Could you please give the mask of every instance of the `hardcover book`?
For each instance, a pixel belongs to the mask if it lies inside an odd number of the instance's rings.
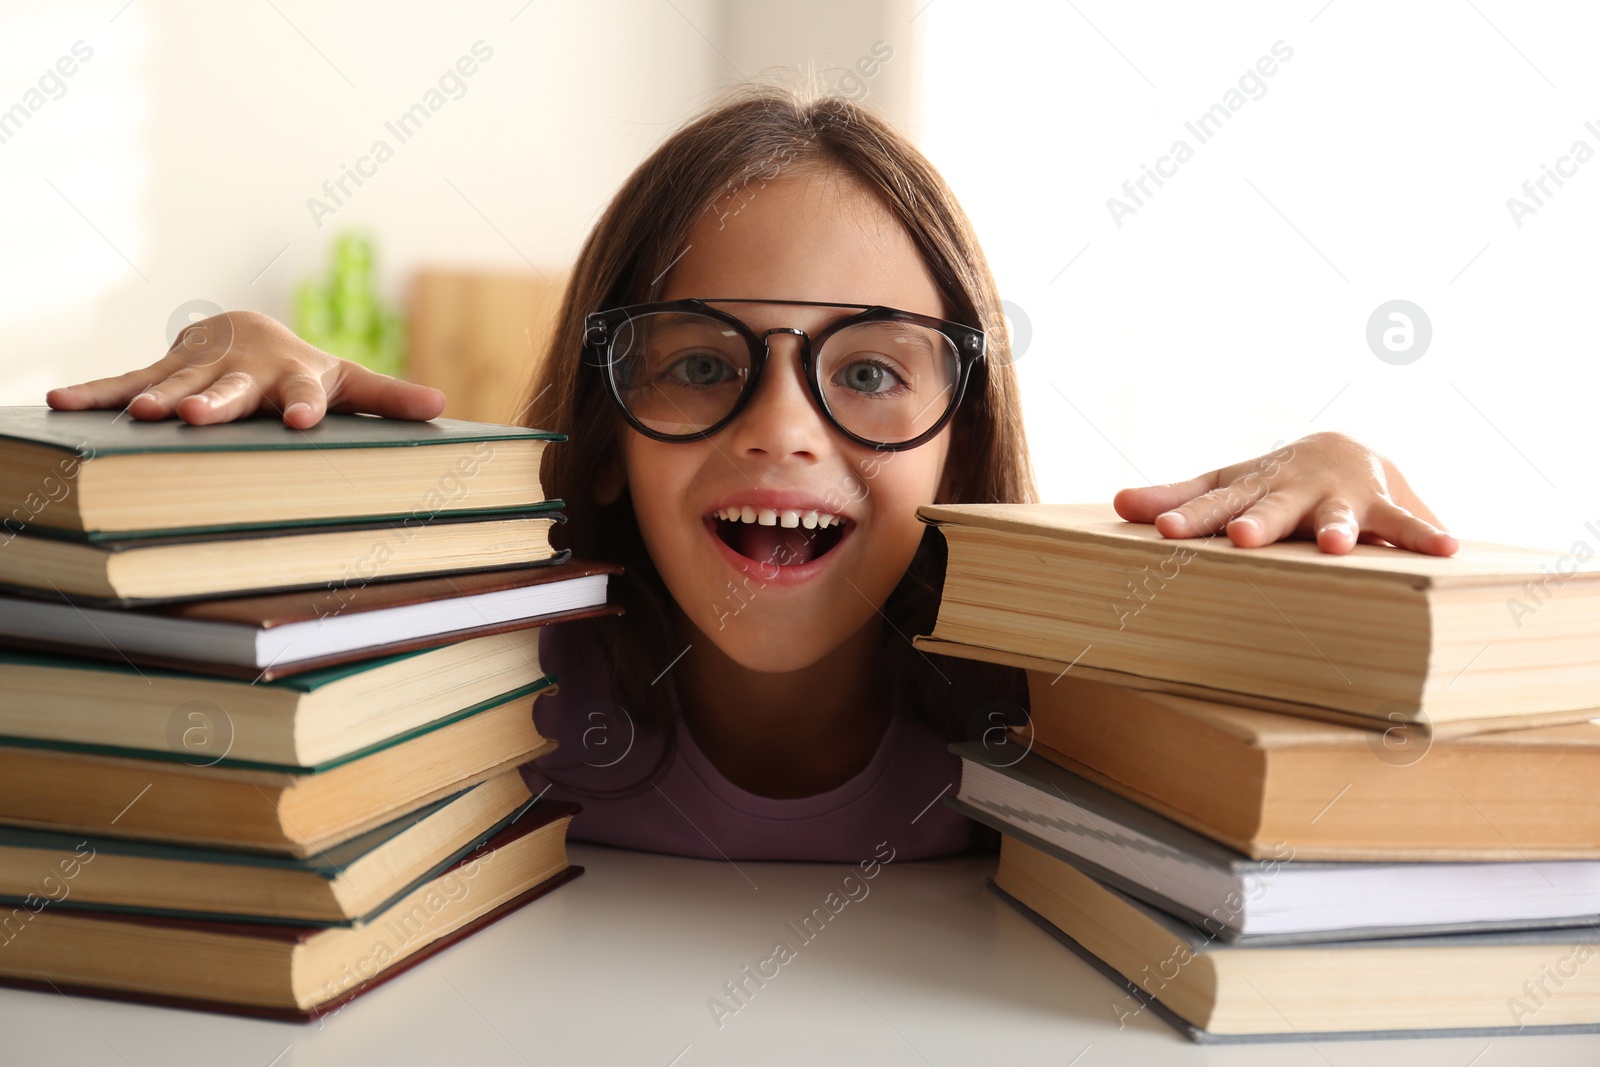
[[[1034,754],[1007,753],[975,742],[950,746],[964,761],[958,796],[944,799],[950,807],[1059,859],[1141,901],[1180,918],[1222,942],[1258,945],[1301,941],[1391,938],[1450,932],[1590,926],[1600,923],[1600,860],[1553,862],[1333,862],[1304,859],[1286,842],[1264,859],[1243,856],[1091,783]]]
[[[151,607],[108,609],[71,603],[61,597],[0,597],[0,641],[14,646],[103,658],[116,662],[263,682],[359,660],[421,650],[477,637],[622,612],[621,606],[606,602],[611,578],[623,572],[616,564],[571,560],[560,564],[383,582],[344,581],[310,590],[194,601]]]
[[[539,430],[445,419],[420,422],[331,413],[309,430],[294,429],[266,415],[210,426],[191,426],[175,418],[143,423],[120,411],[58,411],[37,407],[0,407],[0,536],[39,526],[92,534],[183,530],[193,532],[343,520],[416,518],[465,511],[519,510],[543,502],[539,467],[545,445],[565,440],[564,435]]]
[[[576,806],[539,803],[485,844],[362,923],[351,926],[312,927],[41,907],[13,921],[0,954],[0,983],[59,994],[76,994],[306,1022],[359,996],[582,873],[566,861],[565,832]]]
[[[1114,981],[1117,992],[1107,1000],[1106,1016],[1122,1026],[1148,1008],[1197,1042],[1313,1042],[1336,1039],[1600,1032],[1600,970],[1586,965],[1600,950],[1600,936],[1594,928],[1492,932],[1383,940],[1301,942],[1266,946],[1231,945],[1134,899],[1018,839],[1005,836],[993,888],[1017,910]]]
[[[1224,537],[1168,540],[1152,526],[1122,521],[1108,505],[983,504],[923,506],[917,514],[944,534],[950,553],[935,632],[914,642],[919,648],[1045,670],[1094,669],[1333,710],[1376,723],[1526,719],[1562,712],[1569,722],[1589,717],[1600,692],[1600,559],[1584,540],[1565,553],[1467,541],[1453,557],[1432,557],[1388,547],[1359,544],[1347,555],[1324,554],[1311,541],[1287,541],[1256,548],[1237,548]]]

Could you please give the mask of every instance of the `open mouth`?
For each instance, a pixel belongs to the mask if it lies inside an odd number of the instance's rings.
[[[836,548],[854,525],[854,521],[846,517],[813,510],[779,510],[732,506],[706,516],[714,525],[714,533],[733,551],[756,562],[778,567],[799,566],[820,558]]]

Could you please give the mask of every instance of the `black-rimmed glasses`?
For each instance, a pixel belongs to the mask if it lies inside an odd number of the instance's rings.
[[[735,419],[753,394],[770,353],[768,338],[775,334],[797,336],[804,375],[814,402],[831,424],[852,441],[874,449],[896,451],[915,447],[934,437],[952,417],[962,397],[974,363],[984,355],[985,333],[961,324],[886,307],[806,301],[707,298],[638,304],[592,313],[586,319],[585,346],[602,371],[610,395],[632,427],[649,437],[666,442],[703,439],[716,433]],[[836,308],[858,312],[836,320],[813,337],[796,327],[777,327],[759,332],[714,304],[756,304]]]

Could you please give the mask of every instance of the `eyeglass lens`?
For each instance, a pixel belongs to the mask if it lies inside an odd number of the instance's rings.
[[[852,325],[827,337],[815,354],[815,375],[828,411],[841,428],[866,440],[890,445],[914,439],[939,422],[952,404],[960,362],[952,342],[937,330],[908,322],[874,321]],[[751,352],[744,336],[724,321],[695,313],[659,312],[633,316],[614,332],[607,360],[625,406],[636,419],[656,432],[669,435],[694,434],[714,426],[733,411],[751,380]]]

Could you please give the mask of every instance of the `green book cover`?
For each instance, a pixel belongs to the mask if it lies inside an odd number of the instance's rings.
[[[355,837],[306,857],[298,857],[173,844],[135,839],[88,835],[0,825],[0,847],[70,853],[86,843],[97,854],[123,855],[167,861],[221,864],[301,871],[331,880],[359,859],[467,794],[467,789],[438,800]]]
[[[97,854],[122,855],[176,863],[207,863],[295,871],[332,881],[354,863],[471,792],[480,784],[442,799],[342,843],[305,858],[279,856],[0,826],[0,847],[74,853],[86,843]],[[214,920],[324,927],[348,927],[363,924],[421,886],[433,880],[501,831],[525,816],[539,798],[531,798],[459,847],[440,858],[426,871],[365,914],[340,922],[320,922],[256,915],[202,912],[99,903],[83,904],[67,898],[52,903],[55,907]],[[553,819],[569,813],[568,806],[552,801],[543,802]],[[0,894],[0,905],[24,905],[25,899]]]
[[[205,766],[221,769],[261,770],[301,776],[322,773],[518,699],[541,691],[558,683],[559,675],[545,675],[534,682],[494,696],[448,715],[323,763],[305,766],[226,758],[206,762]],[[192,763],[193,755],[188,753],[0,735],[0,746],[41,749],[156,761]],[[326,670],[260,684],[294,688],[308,676],[338,672],[350,673],[350,667],[334,667]],[[117,665],[107,662],[102,666],[115,670]],[[370,664],[354,665],[365,668]],[[335,679],[327,678],[321,684]]]
[[[304,430],[287,427],[275,416],[259,416],[217,425],[193,426],[174,418],[152,422],[136,420],[116,410],[55,411],[43,406],[0,407],[0,439],[25,441],[88,458],[131,454],[409,447],[483,441],[539,440],[564,443],[565,434],[529,428],[440,418],[425,422],[386,419],[367,415],[328,414],[317,426]]]

